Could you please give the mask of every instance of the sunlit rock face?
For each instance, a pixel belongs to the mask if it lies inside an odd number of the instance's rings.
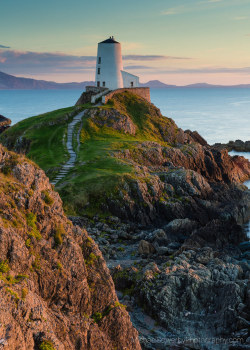
[[[129,316],[123,305],[119,304],[115,292],[114,285],[101,253],[96,245],[84,229],[74,227],[64,214],[60,197],[52,188],[44,172],[33,163],[24,157],[8,151],[0,145],[0,252],[0,296],[0,325],[1,343],[8,349],[75,349],[140,349],[137,333],[130,322]]]

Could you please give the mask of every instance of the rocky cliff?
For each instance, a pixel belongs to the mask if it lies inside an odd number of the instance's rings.
[[[101,253],[94,241],[90,238],[85,230],[78,227],[74,227],[64,214],[60,197],[53,189],[43,171],[26,158],[7,151],[4,147],[0,146],[0,249],[1,253],[0,260],[0,346],[6,349],[42,349],[58,349],[62,350],[77,349],[140,349],[137,334],[132,325],[124,305],[119,303],[115,293],[114,285]]]
[[[218,143],[214,145],[214,147],[220,150],[222,149],[226,149],[230,151],[235,150],[233,151],[244,152],[250,152],[250,141],[245,141],[245,142],[241,140],[237,140],[235,141],[230,141],[226,144],[224,144]]]
[[[89,111],[88,127],[95,129],[97,133],[104,128],[129,135],[133,137],[140,134],[141,142],[131,142],[112,151],[112,156],[126,164],[133,170],[123,176],[119,183],[119,191],[114,191],[102,201],[102,209],[123,219],[142,223],[147,225],[151,223],[167,222],[176,218],[190,218],[205,222],[219,215],[230,202],[231,209],[227,209],[235,219],[240,221],[242,216],[246,216],[246,221],[250,209],[249,196],[240,183],[250,178],[250,162],[242,156],[231,157],[225,149],[219,150],[208,145],[204,139],[196,132],[184,131],[176,126],[173,120],[162,116],[159,110],[154,106],[138,98],[134,99],[128,94],[121,94],[114,97],[112,109],[93,109]],[[238,201],[242,201],[242,207],[238,208]],[[87,137],[85,133],[85,143]]]
[[[158,108],[137,96],[128,92],[116,95],[107,105],[88,108],[75,133],[82,142],[75,150],[78,160],[71,172],[56,185],[73,223],[87,229],[93,240],[97,242],[111,270],[121,303],[126,304],[139,334],[143,349],[231,349],[248,349],[250,344],[249,321],[249,275],[250,246],[242,226],[250,218],[250,193],[242,183],[250,177],[250,163],[243,157],[230,157],[227,151],[210,146],[198,133],[178,128],[173,120],[162,116]],[[28,161],[16,162],[12,154],[2,150],[2,158],[6,157],[2,168],[3,178],[11,181],[3,195],[14,196],[5,209],[3,229],[9,229],[6,241],[15,234],[18,239],[18,247],[11,243],[4,245],[2,262],[4,303],[11,311],[11,320],[23,336],[27,333],[37,347],[46,341],[70,349],[74,347],[133,349],[139,348],[135,332],[131,326],[126,312],[114,294],[113,284],[97,247],[85,231],[71,225],[63,215],[59,197],[52,189],[41,171]],[[59,156],[62,152],[67,125],[78,111],[72,109],[69,116],[60,111],[23,121],[5,132],[0,138],[13,149],[26,152],[50,173],[48,164],[53,164],[53,174],[60,168]],[[31,294],[31,311],[24,302]],[[46,315],[37,316],[37,305],[44,311]],[[36,305],[32,304],[33,293],[39,299]],[[22,259],[16,258],[21,251],[26,254]],[[2,341],[8,341],[9,327]],[[221,343],[213,343],[213,339],[220,339]],[[13,278],[19,282],[9,285]],[[28,274],[28,278],[18,276]]]
[[[0,133],[1,133],[6,130],[6,129],[10,127],[11,121],[10,119],[5,117],[1,115],[0,116]]]

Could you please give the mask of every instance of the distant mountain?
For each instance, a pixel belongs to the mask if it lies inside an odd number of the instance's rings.
[[[250,84],[233,85],[216,85],[205,83],[195,83],[197,84],[192,84],[184,86],[182,87],[189,88],[250,88]]]
[[[140,85],[141,87],[160,88],[233,88],[250,88],[250,84],[232,85],[226,85],[228,86],[220,85],[216,85],[205,83],[200,83],[185,85],[184,86],[170,85],[160,82],[162,81],[156,80],[152,80],[145,83],[141,83]]]
[[[220,85],[214,85],[206,83],[198,83],[194,84],[190,84],[185,86],[185,87],[194,88],[210,88],[223,87]]]
[[[152,80],[145,83],[141,83],[140,86],[142,87],[159,88],[174,88],[178,86],[174,85],[170,85],[160,82],[162,81],[156,80]]]
[[[46,90],[53,89],[75,89],[84,90],[86,86],[90,86],[94,85],[94,81],[75,82],[67,83],[59,83],[48,81],[40,80],[18,77],[1,72],[0,73],[0,90],[13,89],[42,89]],[[169,88],[231,88],[250,88],[250,84],[245,84],[228,86],[207,84],[208,83],[199,83],[182,86],[172,85],[166,84],[158,80],[151,80],[147,82],[139,84],[141,87],[160,88],[164,89]]]
[[[17,77],[1,72],[0,73],[0,90],[11,89],[81,89],[79,90],[84,89],[88,85],[94,85],[94,81],[88,81],[77,83],[78,82],[66,83],[59,83],[41,80],[37,80],[33,79]]]

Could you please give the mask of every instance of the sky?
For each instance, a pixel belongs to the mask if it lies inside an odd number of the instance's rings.
[[[13,75],[45,80],[64,82],[94,80],[97,43],[113,35],[122,45],[123,61],[125,70],[139,76],[141,82],[156,79],[168,84],[182,85],[203,82],[226,85],[239,84],[250,84],[250,0],[128,0],[124,1],[112,0],[45,0],[41,1],[27,0],[0,0],[0,71]]]

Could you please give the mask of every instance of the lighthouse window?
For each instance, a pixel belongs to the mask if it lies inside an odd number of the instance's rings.
[[[101,57],[98,57],[98,64],[101,64]]]
[[[135,86],[134,85],[133,81],[132,83],[131,81],[131,87]]]
[[[100,74],[100,68],[98,68],[98,74]]]
[[[105,80],[103,83],[103,87],[105,87]]]
[[[97,87],[100,87],[100,81],[97,81]]]

